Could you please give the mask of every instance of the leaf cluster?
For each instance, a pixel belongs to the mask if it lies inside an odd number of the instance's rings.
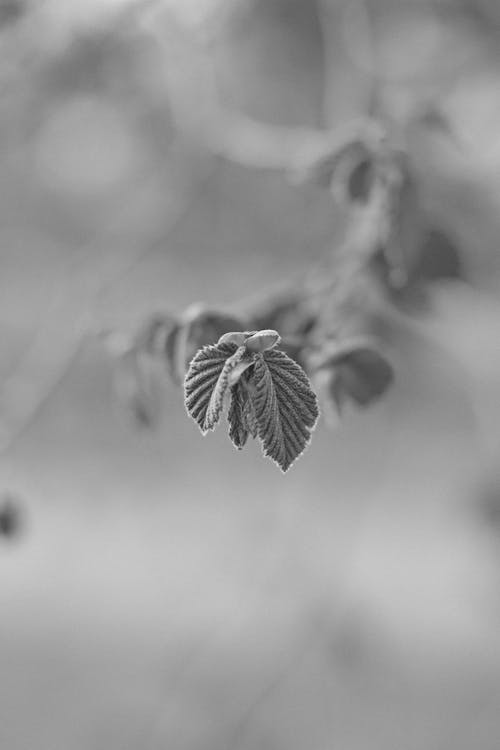
[[[184,383],[185,402],[188,413],[196,422],[204,434],[215,428],[220,419],[226,397],[230,402],[227,417],[229,424],[229,436],[236,448],[242,450],[249,437],[259,438],[264,454],[286,472],[308,445],[319,415],[317,400],[305,371],[284,352],[276,348],[281,339],[275,330],[233,332],[223,335],[216,344],[203,347],[191,361]]]

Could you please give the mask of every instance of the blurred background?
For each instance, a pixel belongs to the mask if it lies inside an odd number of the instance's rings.
[[[500,252],[500,5],[493,0],[0,0],[0,747],[4,750],[304,750],[497,750],[500,745],[500,416]],[[195,301],[236,310],[240,301],[305,271],[336,247],[345,225],[327,190],[289,183],[280,167],[293,157],[294,146],[308,131],[339,127],[373,112],[375,91],[378,111],[412,156],[426,209],[451,239],[460,261],[461,280],[431,285],[432,306],[418,313],[393,345],[395,385],[381,402],[365,412],[350,411],[335,432],[320,423],[308,452],[286,476],[261,458],[258,444],[236,454],[222,429],[205,441],[185,413],[180,390],[156,381],[155,429],[138,429],[117,392],[114,365],[100,332],[132,330],[157,310],[180,312]]]

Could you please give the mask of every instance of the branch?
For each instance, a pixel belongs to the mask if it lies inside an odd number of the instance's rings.
[[[159,63],[164,72],[165,95],[179,130],[214,154],[249,168],[293,171],[297,165],[310,159],[311,155],[327,150],[342,149],[346,144],[358,139],[373,145],[384,136],[380,124],[371,118],[356,118],[334,131],[281,126],[263,122],[227,107],[221,94],[213,55],[209,42],[194,30],[185,26],[170,13],[157,7],[143,26],[145,33],[156,41],[159,54]]]

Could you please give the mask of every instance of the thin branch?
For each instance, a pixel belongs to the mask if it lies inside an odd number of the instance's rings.
[[[66,274],[68,278],[78,278],[79,284],[74,294],[69,295],[67,289],[61,289],[31,342],[18,361],[15,368],[1,385],[0,396],[0,456],[4,455],[34,422],[43,407],[63,380],[80,352],[86,334],[92,332],[93,309],[97,298],[144,260],[145,256],[157,246],[153,243],[145,247],[135,246],[129,250],[111,254],[106,261],[100,254],[94,263],[87,261],[89,246],[81,247],[77,257],[69,264]],[[195,190],[192,194],[173,207],[168,228],[163,230],[163,238],[175,228],[185,215],[199,191]]]

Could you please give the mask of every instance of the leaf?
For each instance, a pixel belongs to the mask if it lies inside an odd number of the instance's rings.
[[[341,403],[347,395],[360,406],[367,406],[382,395],[393,381],[393,372],[392,367],[383,356],[374,350],[366,349],[360,349],[345,357],[337,366],[337,376],[333,385],[333,393],[337,402]]]
[[[229,331],[231,332],[224,333],[219,339],[217,343],[219,344],[233,344],[238,347],[243,345],[249,336],[252,332],[245,332]]]
[[[365,339],[361,337],[337,345],[317,369],[317,377],[322,376],[317,381],[323,393],[332,398],[338,412],[340,413],[345,403],[353,400],[358,406],[366,407],[383,395],[392,382],[394,376],[392,366],[369,339]]]
[[[184,369],[179,377],[179,365],[177,361],[178,341],[182,326],[179,320],[174,316],[167,313],[156,313],[146,320],[135,336],[135,348],[165,365],[169,377],[175,385],[180,385],[184,376]]]
[[[231,404],[228,412],[229,432],[229,437],[237,449],[241,450],[246,443],[250,433],[248,427],[245,413],[248,402],[248,396],[241,381],[240,381],[231,388]]]
[[[362,203],[367,203],[375,178],[375,168],[372,160],[368,158],[364,158],[359,161],[352,169],[346,181],[346,190],[348,198],[352,201]]]
[[[307,376],[300,366],[280,350],[272,349],[256,355],[254,367],[249,377],[249,393],[254,412],[258,433],[265,455],[271,458],[285,472],[308,445],[319,414],[316,396],[312,390]]]
[[[204,434],[209,430],[214,429],[219,420],[225,396],[232,383],[231,376],[241,363],[244,358],[248,356],[245,348],[229,344],[205,346],[196,354],[191,363],[184,381],[185,403],[188,412],[198,425]]]
[[[143,335],[146,342],[146,349],[154,356],[161,359],[165,363],[170,380],[177,386],[183,383],[188,367],[192,359],[203,346],[216,344],[223,334],[229,331],[240,330],[244,327],[242,321],[228,313],[206,309],[200,305],[194,305],[187,309],[181,317],[157,316],[151,319]]]
[[[160,411],[153,385],[149,363],[141,351],[133,349],[121,355],[118,359],[114,375],[114,384],[119,401],[126,407],[135,427],[142,429],[153,429],[157,426],[160,415]]]
[[[340,175],[340,181],[344,180],[354,165],[366,158],[370,158],[374,146],[355,136],[351,140],[341,143],[327,143],[319,144],[299,156],[299,161],[292,173],[292,181],[298,184],[308,182],[316,185],[321,188],[330,189],[335,179]]]
[[[245,342],[248,351],[258,353],[270,349],[279,344],[281,338],[275,329],[264,329],[256,332],[248,337]]]
[[[231,388],[231,404],[228,412],[229,432],[229,436],[235,446],[238,450],[242,449],[246,443],[250,434],[254,439],[258,433],[258,427],[256,422],[255,413],[249,396],[246,379],[242,379]]]
[[[433,281],[443,279],[464,279],[465,275],[461,258],[458,250],[452,239],[442,230],[438,228],[430,227],[425,231],[419,255],[412,271],[412,276],[417,279],[422,279],[426,281]]]
[[[239,369],[238,378],[243,370],[239,366],[247,353],[245,347],[239,347],[233,355],[227,359],[212,392],[206,411],[204,425],[204,431],[214,429],[219,420],[223,405],[225,395],[232,384],[231,379],[231,374]]]
[[[3,492],[0,498],[0,537],[12,539],[18,535],[22,529],[22,515],[19,500],[13,493],[7,492]]]
[[[252,438],[256,438],[258,435],[258,426],[255,411],[250,397],[248,397],[244,407],[244,417],[247,429]]]
[[[222,336],[217,344],[203,347],[194,357],[185,378],[185,406],[204,434],[216,426],[222,413],[226,394],[230,393],[231,399],[227,416],[229,424],[229,437],[237,449],[242,449],[250,436],[259,437],[265,454],[286,471],[307,446],[318,417],[317,399],[302,368],[285,353],[275,348],[280,338],[275,330],[266,329],[258,331],[229,332]]]
[[[332,371],[326,369],[322,369],[313,373],[312,377],[312,381],[315,391],[318,395],[319,400],[322,406],[322,417],[327,427],[332,430],[337,429],[340,423],[340,410],[331,393],[332,385],[335,376]]]
[[[176,385],[181,385],[184,372],[180,373],[181,368],[178,361],[178,346],[182,328],[181,324],[176,319],[171,319],[162,326],[158,326],[151,343],[150,351],[164,363],[168,375],[171,381]]]

